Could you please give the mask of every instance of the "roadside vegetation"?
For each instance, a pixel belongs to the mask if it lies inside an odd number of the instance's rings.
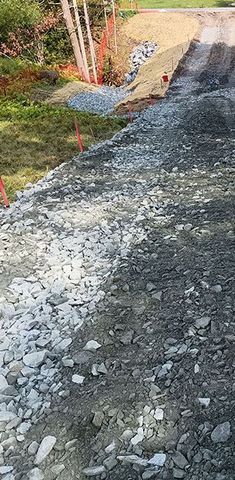
[[[55,107],[32,101],[24,95],[14,97],[0,97],[0,105],[0,174],[3,178],[9,199],[14,200],[15,192],[25,188],[27,184],[36,182],[50,170],[64,162],[69,160],[75,155],[79,153],[78,143],[75,134],[74,119],[76,118],[79,125],[82,139],[85,149],[92,144],[108,138],[125,126],[125,120],[113,118],[105,118],[82,112],[76,112],[66,107]]]
[[[55,3],[48,0],[29,0],[25,2],[18,0],[0,0],[0,159],[0,175],[3,179],[9,200],[14,200],[16,191],[24,189],[28,184],[36,182],[52,169],[76,155],[79,151],[74,122],[75,117],[79,125],[83,145],[86,149],[92,144],[111,137],[126,124],[125,120],[110,117],[106,118],[91,114],[73,111],[65,106],[47,105],[43,99],[57,90],[71,80],[77,80],[81,78],[78,70],[74,63],[73,52],[63,16],[60,2]],[[92,21],[91,27],[94,38],[99,40],[104,27],[103,0],[96,0],[89,5],[89,10]],[[56,70],[60,76],[55,86],[46,81],[39,80],[41,70]],[[78,0],[78,7],[82,15],[82,2]],[[85,23],[84,18],[81,14],[82,27],[85,31]]]

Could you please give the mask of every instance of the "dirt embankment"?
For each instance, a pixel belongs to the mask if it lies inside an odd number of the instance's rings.
[[[125,110],[130,102],[133,109],[139,108],[142,101],[148,98],[155,98],[164,96],[168,84],[163,84],[162,80],[162,75],[166,72],[170,80],[182,57],[187,51],[192,40],[196,35],[200,27],[200,22],[195,16],[191,16],[187,14],[171,12],[172,13],[159,12],[155,13],[150,13],[136,15],[123,25],[120,31],[120,43],[122,44],[123,37],[129,40],[127,45],[136,44],[145,41],[154,41],[159,45],[159,49],[154,56],[141,67],[136,78],[128,88],[133,91],[130,96],[118,105],[118,111]]]

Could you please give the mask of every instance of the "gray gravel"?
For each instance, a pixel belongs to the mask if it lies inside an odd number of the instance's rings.
[[[233,456],[234,368],[232,350],[235,339],[232,306],[232,282],[234,275],[231,255],[234,236],[232,225],[233,211],[233,162],[235,154],[233,123],[235,103],[235,90],[228,88],[209,93],[188,94],[187,100],[171,96],[142,113],[138,119],[109,141],[100,144],[51,172],[29,190],[21,193],[11,209],[0,211],[0,288],[1,337],[0,342],[0,473],[4,480],[69,480],[92,478],[99,480],[138,480],[183,478],[187,480],[234,480]],[[196,127],[193,132],[187,127],[192,120]],[[204,117],[214,121],[201,122]]]
[[[87,92],[81,93],[77,95],[73,98],[69,100],[68,105],[70,107],[77,110],[100,114],[108,114],[112,113],[116,104],[125,98],[128,94],[123,87],[115,87],[101,86],[97,91],[93,92]]]

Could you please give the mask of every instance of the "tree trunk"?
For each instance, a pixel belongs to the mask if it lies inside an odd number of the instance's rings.
[[[87,31],[88,38],[90,50],[91,58],[92,62],[92,66],[94,78],[96,84],[98,83],[96,67],[96,58],[94,46],[92,37],[91,32],[90,26],[88,13],[87,8],[86,0],[83,0],[83,4],[84,10],[85,20]]]
[[[78,35],[80,46],[81,52],[83,59],[84,66],[86,74],[86,78],[89,83],[90,83],[90,77],[87,59],[85,47],[82,30],[81,27],[80,18],[77,5],[77,0],[73,0],[74,11],[75,13],[75,18],[77,27]]]
[[[68,0],[60,0],[63,12],[63,15],[65,20],[69,35],[73,50],[77,66],[80,70],[83,76],[86,78],[85,70],[78,40],[74,26],[73,21],[71,14],[69,5]]]

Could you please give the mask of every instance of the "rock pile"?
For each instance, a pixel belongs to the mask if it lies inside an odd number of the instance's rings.
[[[136,47],[133,51],[130,56],[130,60],[131,70],[125,77],[125,83],[128,84],[132,82],[135,78],[138,72],[140,67],[157,51],[158,47],[156,43],[146,41]]]
[[[68,106],[77,110],[100,114],[108,114],[112,113],[116,104],[125,98],[128,94],[123,87],[114,87],[102,86],[94,92],[84,92],[80,93],[68,101]]]

